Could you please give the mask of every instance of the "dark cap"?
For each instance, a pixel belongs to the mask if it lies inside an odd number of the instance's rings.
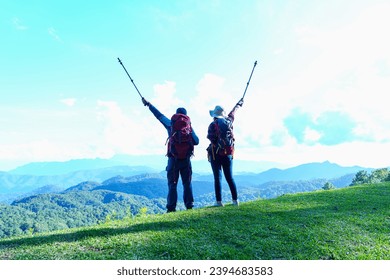
[[[187,112],[185,108],[179,107],[181,108],[177,108],[176,113],[178,114],[182,114],[187,115]]]

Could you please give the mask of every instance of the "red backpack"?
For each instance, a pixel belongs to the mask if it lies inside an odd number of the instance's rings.
[[[192,131],[190,118],[186,115],[182,114],[174,114],[171,118],[171,132],[170,136],[168,140],[168,149],[167,156],[172,156],[178,159],[183,159],[191,157],[193,155],[194,147],[193,140],[191,135]]]

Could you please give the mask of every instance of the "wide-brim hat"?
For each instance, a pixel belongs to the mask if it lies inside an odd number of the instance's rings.
[[[224,107],[222,107],[218,105],[217,105],[214,110],[210,110],[209,112],[211,117],[220,118],[224,118],[225,116],[225,112],[223,108]]]

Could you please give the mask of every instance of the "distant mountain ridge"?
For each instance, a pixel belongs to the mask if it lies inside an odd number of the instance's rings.
[[[89,181],[80,183],[65,190],[62,193],[85,191],[96,191],[101,190],[124,193],[146,197],[150,199],[163,198],[165,199],[167,195],[167,185],[166,178],[160,174],[147,174],[143,175],[138,175],[130,177],[117,176],[109,179],[101,183]],[[262,183],[261,182],[245,183],[238,181],[240,200],[245,201],[251,200],[255,197],[272,198],[283,194],[290,193],[312,191],[317,190],[322,188],[326,182],[331,182],[337,188],[349,186],[355,174],[348,174],[337,178],[328,179],[320,178],[308,180],[273,180]],[[208,181],[200,180],[199,177],[192,180],[192,187],[196,205],[201,204],[207,200],[207,203],[212,203],[214,199],[214,185],[213,181]],[[223,182],[223,187],[224,199],[230,200],[230,194],[226,182]],[[183,194],[183,190],[179,182],[178,191],[178,197],[180,201]]]
[[[115,166],[111,167],[88,170],[81,170],[61,175],[44,176],[20,175],[8,172],[0,172],[0,201],[8,203],[14,199],[31,194],[48,193],[53,193],[58,192],[87,181],[104,185],[108,185],[107,180],[113,180],[118,186],[119,180],[126,180],[120,183],[128,183],[135,184],[141,180],[143,185],[147,181],[157,180],[159,185],[166,185],[166,174],[164,171],[158,172],[153,168],[142,166]],[[243,186],[257,186],[264,183],[272,181],[290,181],[319,179],[334,179],[349,174],[354,174],[361,170],[373,170],[370,168],[365,168],[357,166],[349,167],[343,167],[327,161],[320,163],[309,163],[290,168],[284,169],[273,168],[263,172],[257,173],[239,173],[235,175],[235,179],[238,185]],[[194,189],[194,191],[201,190],[199,194],[203,194],[203,187],[207,185],[207,189],[211,188],[210,184],[214,181],[210,171],[208,175],[193,173],[193,183],[203,186]],[[132,179],[133,183],[127,181]],[[203,185],[198,183],[203,181]],[[120,191],[114,189],[112,191]]]
[[[84,181],[96,181],[100,182],[119,175],[126,176],[130,176],[148,173],[155,173],[157,170],[143,166],[115,166],[106,168],[87,170],[81,170],[59,175],[50,175],[46,176],[40,175],[39,176],[33,175],[20,175],[7,172],[0,172],[0,193],[21,192],[28,192],[34,189],[49,185],[55,185],[63,189]]]
[[[237,183],[246,184],[260,184],[271,181],[292,181],[301,180],[324,179],[333,179],[350,174],[354,174],[361,170],[371,171],[374,168],[366,168],[358,166],[344,167],[334,163],[330,163],[329,161],[318,163],[308,163],[285,169],[273,168],[260,173],[236,174],[234,177]],[[203,175],[198,177],[198,179],[205,180],[212,180],[212,175]]]
[[[311,180],[314,179],[332,179],[343,176],[349,174],[354,174],[361,170],[365,170],[369,171],[373,169],[369,168],[365,168],[358,166],[347,167],[343,167],[337,164],[326,161],[321,163],[309,163],[286,169],[285,170],[274,168],[258,174],[250,175],[245,176],[237,175],[238,180],[249,181],[253,182],[262,183],[269,181],[275,181],[276,178],[279,181]]]
[[[157,156],[146,156],[138,157],[140,156],[119,157],[120,156],[109,159],[103,159],[99,158],[91,159],[77,159],[61,162],[35,162],[26,164],[9,171],[10,174],[23,175],[46,176],[51,176],[62,175],[74,172],[88,170],[92,170],[122,166],[131,166],[134,168],[142,168],[148,170],[154,170],[154,172],[160,171],[160,165],[156,164]]]
[[[152,169],[156,172],[164,171],[166,166],[167,160],[166,156],[158,155],[117,155],[109,159],[103,159],[99,158],[91,159],[77,159],[61,162],[35,162],[26,164],[18,167],[7,172],[10,174],[19,175],[50,176],[63,175],[74,172],[84,170],[92,170],[120,166],[137,166]],[[249,172],[256,173],[264,171],[274,167],[285,167],[282,165],[274,162],[258,161],[254,161],[235,159],[235,172]],[[210,163],[206,160],[199,160],[195,158],[192,159],[193,171],[200,173],[207,173],[211,172]]]

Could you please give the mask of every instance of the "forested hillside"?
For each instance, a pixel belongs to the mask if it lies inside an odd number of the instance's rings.
[[[164,199],[151,199],[141,196],[130,195],[125,193],[114,192],[103,190],[97,190],[95,191],[78,191],[59,194],[46,194],[33,196],[16,201],[10,205],[0,205],[1,220],[0,221],[0,238],[4,237],[25,234],[29,234],[90,225],[96,224],[111,219],[122,219],[127,216],[133,216],[143,211],[149,213],[162,213],[165,207]]]
[[[45,186],[23,196],[9,204],[0,204],[0,238],[18,235],[25,235],[56,230],[97,224],[112,219],[121,219],[138,215],[142,213],[161,213],[165,211],[165,206],[167,193],[166,178],[161,174],[142,174],[128,177],[116,176],[102,182],[92,181],[83,182],[61,191],[57,186]],[[333,188],[340,188],[348,186],[355,181],[361,181],[362,173],[366,179],[365,183],[376,182],[387,178],[388,174],[387,169],[375,171],[370,175],[365,171],[360,171],[356,175],[352,174],[329,180],[323,179],[287,181],[271,181],[259,184],[250,183],[237,176],[237,183],[239,191],[239,198],[241,202],[259,199],[270,199],[286,194],[315,191],[324,188],[324,184],[328,184]],[[204,176],[195,176],[193,183],[193,189],[195,201],[195,208],[201,208],[213,205],[215,199],[213,182],[199,179],[205,179]],[[223,184],[223,201],[227,203],[231,202],[231,195],[226,184]],[[177,209],[183,210],[181,183],[179,181],[178,192],[179,199]]]
[[[61,192],[44,193],[40,195],[39,191],[50,191],[52,188],[37,189],[37,194],[16,200],[9,205],[5,204],[0,204],[1,209],[0,214],[1,218],[0,225],[0,238],[17,235],[35,233],[97,224],[111,218],[119,219],[129,216],[134,216],[143,211],[149,213],[164,213],[167,193],[166,179],[159,177],[147,175],[129,177],[116,176],[101,183],[90,181],[80,183]],[[311,191],[321,189],[326,180],[320,179],[311,181],[298,181],[270,182],[259,185],[248,186],[244,185],[239,186],[240,201],[244,202],[261,198],[264,199],[273,198],[288,193]],[[215,198],[213,186],[213,182],[207,181],[193,181],[193,189],[196,208],[206,207],[213,204]],[[178,192],[179,198],[177,210],[183,210],[182,195],[182,188],[179,183]],[[228,188],[225,184],[223,190],[223,200],[229,202],[231,198]],[[337,185],[338,181],[344,182],[343,178],[331,181]]]
[[[53,233],[37,234],[0,240],[0,259],[20,259],[24,260],[39,259],[89,260],[96,259],[110,260],[143,259],[160,260],[164,259],[187,260],[229,259],[236,260],[279,259],[308,260],[390,260],[390,183],[384,183],[363,185],[340,189],[327,190],[282,196],[275,199],[259,200],[243,203],[238,208],[228,205],[224,207],[211,207],[158,215],[149,215],[142,213],[136,217],[127,217],[121,221],[112,219],[95,226],[57,231]]]

